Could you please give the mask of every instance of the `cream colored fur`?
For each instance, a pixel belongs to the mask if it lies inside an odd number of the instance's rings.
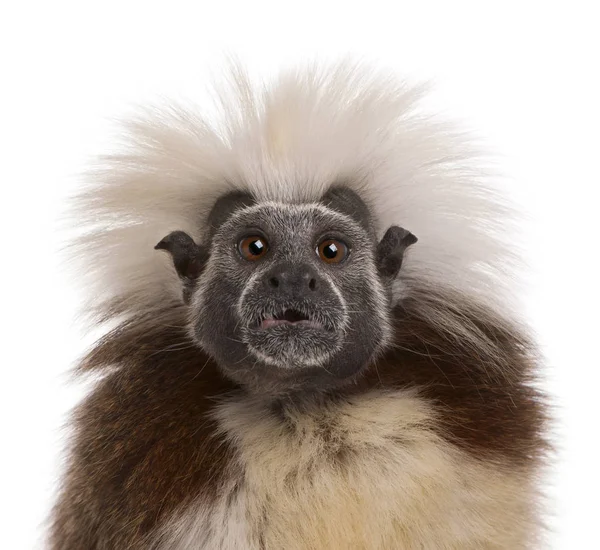
[[[355,397],[314,414],[297,414],[286,426],[252,401],[224,404],[217,412],[221,427],[235,445],[244,471],[229,482],[217,504],[208,509],[202,499],[173,518],[158,537],[160,550],[235,550],[461,549],[514,549],[531,548],[538,530],[532,505],[534,498],[529,472],[505,469],[501,463],[478,462],[445,442],[431,430],[436,415],[427,402],[410,392],[378,393]],[[236,480],[242,485],[237,494],[232,490]],[[229,503],[230,493],[236,496]]]

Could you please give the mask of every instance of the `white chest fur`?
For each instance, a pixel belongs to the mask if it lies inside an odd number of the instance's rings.
[[[410,392],[389,392],[363,395],[312,414],[288,413],[287,422],[283,422],[256,404],[239,402],[222,405],[217,413],[221,427],[237,448],[243,475],[228,481],[217,503],[208,504],[201,499],[165,526],[158,547],[175,550],[260,550],[437,549],[530,548],[536,531],[530,483],[525,472],[510,471],[498,464],[478,461],[443,440],[431,429],[436,421],[434,412],[427,402]]]

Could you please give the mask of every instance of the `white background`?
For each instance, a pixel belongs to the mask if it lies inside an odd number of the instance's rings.
[[[598,469],[599,334],[598,201],[600,132],[599,19],[594,2],[560,1],[479,2],[448,1],[380,2],[376,1],[218,2],[18,2],[14,0],[0,7],[0,149],[1,261],[0,402],[1,412],[0,547],[11,550],[36,548],[52,496],[62,443],[60,427],[83,387],[68,382],[67,371],[87,342],[75,318],[77,298],[59,266],[60,235],[56,229],[66,195],[77,186],[76,174],[88,156],[110,143],[109,120],[132,104],[193,91],[219,63],[224,52],[235,52],[252,67],[268,74],[279,67],[308,58],[329,59],[348,52],[360,54],[413,79],[432,79],[438,88],[432,99],[440,112],[467,122],[501,157],[513,194],[532,217],[524,235],[531,269],[525,307],[547,356],[546,383],[555,403],[559,452],[550,479],[553,512],[548,521],[553,531],[548,547],[558,549],[600,548],[596,535],[600,509]]]

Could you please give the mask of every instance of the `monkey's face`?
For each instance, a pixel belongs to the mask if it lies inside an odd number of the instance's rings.
[[[331,388],[350,380],[386,345],[389,336],[390,292],[391,277],[381,270],[376,259],[382,254],[365,214],[366,207],[348,209],[348,203],[281,204],[277,203],[248,204],[238,199],[221,204],[222,211],[212,216],[212,224],[218,225],[211,235],[207,259],[194,283],[190,299],[192,333],[197,342],[214,357],[229,377],[256,390],[273,392],[302,388]]]

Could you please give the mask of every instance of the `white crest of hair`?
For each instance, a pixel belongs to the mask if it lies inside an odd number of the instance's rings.
[[[495,187],[495,178],[479,167],[489,164],[464,134],[422,112],[419,102],[425,87],[411,86],[384,71],[371,70],[358,63],[344,61],[334,65],[290,70],[259,86],[236,64],[227,83],[216,89],[217,110],[171,104],[146,109],[123,125],[125,143],[120,151],[100,158],[88,174],[88,185],[77,198],[75,215],[84,235],[75,243],[85,263],[80,278],[90,298],[87,310],[104,319],[113,315],[128,316],[163,309],[166,304],[180,303],[181,288],[169,258],[152,247],[172,230],[184,230],[199,241],[204,237],[206,214],[218,196],[232,189],[246,189],[260,201],[295,202],[317,202],[333,183],[344,183],[358,192],[372,209],[381,235],[392,223],[407,228],[420,240],[408,250],[395,290],[397,300],[413,291],[423,298],[423,315],[443,325],[443,307],[427,294],[427,289],[448,290],[447,295],[469,296],[506,319],[514,312],[512,271],[515,266],[511,210]]]

